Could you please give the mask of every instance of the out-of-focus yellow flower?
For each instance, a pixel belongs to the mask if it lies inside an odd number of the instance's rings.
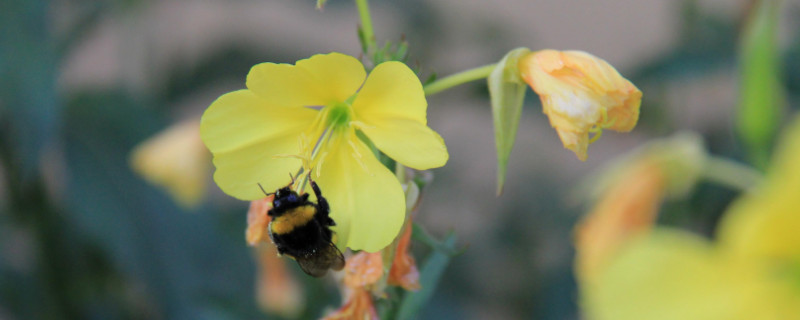
[[[656,228],[650,234],[632,242],[621,251],[583,292],[583,303],[588,319],[632,319],[800,319],[800,218],[800,117],[785,134],[768,176],[762,185],[737,200],[722,218],[716,243],[686,232],[664,228]]]
[[[200,137],[199,123],[198,119],[190,119],[171,126],[164,131],[137,146],[133,151],[130,159],[133,169],[150,182],[163,188],[181,205],[185,207],[194,207],[201,202],[209,179],[210,167],[210,155],[203,144]]]
[[[405,211],[403,190],[392,172],[377,160],[365,139],[391,158],[408,167],[421,170],[443,166],[449,157],[442,138],[427,126],[426,114],[427,104],[420,81],[407,66],[399,62],[386,62],[376,66],[368,77],[362,64],[355,58],[336,52],[298,61],[295,65],[264,63],[254,66],[247,77],[247,89],[225,94],[215,101],[203,115],[201,123],[202,139],[214,155],[215,172],[214,179],[223,191],[239,199],[252,200],[264,197],[258,183],[268,190],[275,190],[290,183],[289,173],[297,172],[301,166],[312,171],[331,207],[331,217],[335,220],[339,246],[375,252],[390,244],[402,227]]]
[[[642,93],[629,81],[624,78],[607,62],[590,54],[579,51],[566,51],[543,50],[530,53],[519,60],[521,76],[541,98],[544,113],[548,116],[551,124],[556,130],[565,148],[572,150],[581,161],[586,160],[588,144],[599,137],[603,129],[625,132],[632,130],[638,121]],[[590,141],[589,133],[594,133],[594,137]]]
[[[657,161],[650,157],[642,157],[635,163],[631,165],[605,193],[591,211],[576,228],[575,233],[576,263],[576,274],[581,284],[593,281],[597,274],[601,272],[608,262],[626,242],[650,230],[654,223],[665,192],[666,177],[663,170]]]
[[[276,313],[289,318],[296,317],[302,310],[305,304],[305,299],[300,285],[289,271],[286,264],[288,260],[279,257],[276,247],[272,244],[262,243],[256,247],[256,252],[258,264],[257,274],[256,295],[258,304],[263,310]]]

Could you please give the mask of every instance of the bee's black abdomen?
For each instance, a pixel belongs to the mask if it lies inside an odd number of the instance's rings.
[[[287,254],[294,257],[305,256],[313,254],[331,242],[331,233],[330,229],[322,228],[316,221],[312,221],[304,225],[296,227],[292,232],[285,234],[272,234],[274,243],[277,245],[282,254]]]

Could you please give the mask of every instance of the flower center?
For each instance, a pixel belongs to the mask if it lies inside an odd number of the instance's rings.
[[[348,126],[351,118],[351,110],[350,105],[346,102],[340,102],[326,107],[327,111],[325,122],[326,128],[331,129],[331,128],[336,129],[342,128]]]
[[[300,155],[295,156],[303,161],[302,169],[297,174],[310,173],[313,168],[314,175],[318,177],[321,173],[321,168],[329,152],[336,149],[343,141],[340,137],[346,133],[354,117],[350,104],[352,98],[344,102],[337,102],[323,107],[314,122],[306,132],[301,135],[300,140]],[[302,193],[307,183],[307,179],[303,178],[296,182],[295,190]]]

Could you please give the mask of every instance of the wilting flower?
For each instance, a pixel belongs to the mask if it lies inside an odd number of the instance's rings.
[[[623,247],[633,239],[640,237],[650,231],[655,223],[661,203],[667,197],[675,198],[684,196],[693,188],[707,162],[707,157],[700,137],[692,133],[678,133],[672,137],[654,140],[614,161],[600,174],[588,179],[584,189],[596,200],[590,212],[575,228],[575,272],[581,286],[586,286],[596,278]]]
[[[756,189],[738,199],[724,215],[720,223],[717,240],[713,242],[687,232],[664,227],[654,229],[650,234],[629,243],[598,277],[594,283],[583,291],[583,300],[587,316],[594,319],[800,319],[800,209],[800,161],[800,117],[785,135],[767,179]]]
[[[272,242],[270,241],[267,229],[272,218],[268,215],[268,211],[272,209],[272,202],[275,195],[271,195],[265,198],[251,201],[247,215],[247,219],[246,240],[250,246],[255,246],[262,242]]]
[[[394,256],[390,257],[392,264],[389,273],[385,274],[384,261],[390,248],[385,248],[383,252],[360,252],[347,259],[344,275],[342,282],[345,299],[342,307],[329,315],[324,319],[378,319],[375,310],[373,296],[385,297],[384,289],[387,284],[401,287],[407,290],[416,290],[420,287],[419,276],[414,259],[410,254],[409,249],[411,234],[411,225],[409,221],[403,233],[397,240],[394,250]]]
[[[576,228],[575,236],[576,262],[576,274],[581,282],[593,281],[597,273],[601,272],[608,262],[626,242],[650,230],[654,223],[665,192],[665,172],[653,158],[642,158],[625,171],[606,192],[594,206],[592,210]]]
[[[420,170],[443,166],[449,157],[442,138],[427,126],[426,113],[427,105],[420,81],[408,67],[399,62],[386,62],[376,66],[368,78],[362,64],[355,58],[335,52],[298,61],[296,65],[265,63],[254,66],[247,77],[247,89],[225,94],[215,101],[203,115],[201,129],[203,140],[214,155],[215,172],[214,179],[223,191],[239,199],[252,200],[264,197],[259,184],[268,190],[274,190],[290,183],[289,173],[296,173],[301,166],[312,171],[331,207],[331,217],[335,220],[339,246],[374,252],[388,245],[398,234],[404,219],[404,199],[402,187],[391,171],[373,156],[372,145],[399,163]]]
[[[633,84],[624,78],[610,65],[605,61],[587,53],[579,51],[540,50],[520,58],[519,65],[521,76],[541,98],[544,113],[548,116],[551,124],[557,131],[564,146],[574,152],[580,160],[586,160],[588,144],[600,136],[603,128],[626,133],[634,128],[638,120],[642,93]],[[595,133],[594,137],[590,141],[589,133]]]
[[[205,192],[211,168],[209,164],[210,155],[204,146],[200,138],[199,121],[195,118],[174,125],[137,146],[131,154],[131,164],[134,170],[150,182],[164,188],[181,206],[192,207],[200,203]]]
[[[356,289],[351,289],[347,294],[344,305],[339,309],[323,318],[323,320],[340,320],[359,319],[370,320],[379,319],[373,301],[373,299],[369,291],[363,288],[358,288]]]
[[[343,280],[344,287],[353,288],[358,288],[363,287],[369,289],[369,287],[378,282],[384,273],[383,266],[382,253],[380,252],[372,253],[364,252],[360,252],[347,259],[348,261],[345,270],[345,276]]]
[[[410,247],[412,231],[412,226],[410,222],[406,224],[404,231],[400,237],[395,250],[395,254],[389,274],[388,280],[388,284],[398,286],[410,291],[414,291],[420,289],[419,276],[419,272],[417,268],[415,260],[410,251]]]
[[[384,274],[382,255],[380,252],[372,253],[364,252],[360,252],[348,258],[344,273],[343,286],[345,298],[342,307],[323,318],[324,320],[347,319],[378,319],[372,295],[371,290],[380,280]]]

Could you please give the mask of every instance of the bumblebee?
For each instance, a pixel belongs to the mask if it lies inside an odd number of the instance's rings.
[[[281,188],[274,192],[273,207],[268,211],[271,221],[268,227],[269,236],[278,249],[279,254],[288,256],[296,260],[303,271],[314,277],[323,277],[329,269],[340,270],[346,265],[343,255],[333,243],[332,238],[333,233],[330,227],[335,225],[334,220],[329,217],[330,208],[326,199],[322,196],[321,191],[317,184],[308,177],[317,199],[317,203],[309,201],[309,193],[299,194],[290,188],[294,181],[285,187]]]

